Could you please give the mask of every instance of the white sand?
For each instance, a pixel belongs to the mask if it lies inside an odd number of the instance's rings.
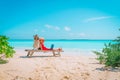
[[[65,55],[63,54],[68,52],[60,53],[63,55],[60,57],[54,57],[53,58],[52,53],[35,53],[32,58],[27,58],[26,55],[28,53],[22,50],[16,50],[16,53],[13,58],[9,59],[9,63],[4,64],[0,64],[0,80],[120,80],[120,71],[116,71],[112,70],[113,71],[102,71],[102,67],[105,65],[98,64],[98,62],[95,58],[94,56],[87,56],[79,55],[75,56],[71,55]]]

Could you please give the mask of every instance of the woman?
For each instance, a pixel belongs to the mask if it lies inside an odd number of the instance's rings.
[[[44,45],[44,40],[45,42],[44,38],[41,38],[39,39],[41,50],[53,50],[54,45],[52,43],[51,48],[46,48]],[[63,50],[60,48],[58,49],[56,50]]]
[[[33,48],[38,50],[39,49],[40,49],[39,43],[39,39],[38,35],[35,35],[34,37],[34,41]]]
[[[50,48],[46,48],[44,45],[44,38],[41,38],[39,39],[41,50],[53,50]]]

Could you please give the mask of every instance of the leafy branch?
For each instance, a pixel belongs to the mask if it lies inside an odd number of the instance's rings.
[[[0,35],[0,59],[5,56],[6,58],[13,57],[14,53],[15,53],[14,48],[10,46],[8,40],[10,39],[8,37]]]

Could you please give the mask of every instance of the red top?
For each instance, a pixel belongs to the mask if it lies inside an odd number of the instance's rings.
[[[43,45],[45,44],[40,43],[42,50],[53,50],[51,49],[47,48]]]

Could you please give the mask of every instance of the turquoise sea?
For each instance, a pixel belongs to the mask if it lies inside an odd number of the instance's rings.
[[[52,44],[54,44],[55,49],[56,48],[60,47],[64,49],[74,49],[72,48],[77,49],[91,50],[95,49],[99,50],[103,48],[105,43],[108,43],[112,41],[113,40],[46,40],[45,42],[45,46],[49,48],[51,45]],[[14,47],[15,48],[26,48],[24,49],[29,48],[33,48],[33,40],[19,40],[15,39],[17,40],[9,40],[10,45]]]
[[[54,48],[62,48],[64,51],[63,55],[64,54],[70,54],[75,55],[82,54],[82,53],[86,55],[91,55],[94,53],[91,51],[101,51],[104,46],[105,43],[108,43],[112,41],[113,40],[80,40],[82,39],[78,40],[79,39],[75,40],[65,40],[61,39],[63,40],[46,40],[45,42],[45,46],[49,48],[51,45],[52,44],[54,44]],[[23,49],[21,50],[28,49],[33,49],[33,40],[20,40],[16,39],[18,40],[9,40],[10,45],[14,47],[16,49]]]

